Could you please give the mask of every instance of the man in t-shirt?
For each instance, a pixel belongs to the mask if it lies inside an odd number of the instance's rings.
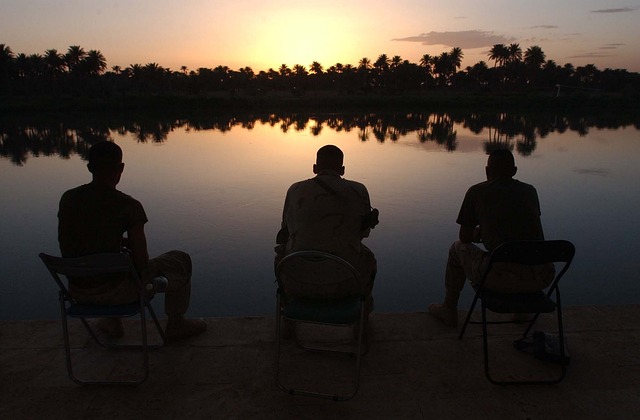
[[[498,149],[490,154],[486,168],[487,181],[475,185],[469,188],[464,198],[457,220],[460,226],[459,239],[450,247],[445,276],[445,299],[443,304],[431,304],[428,310],[430,314],[448,326],[455,327],[458,321],[457,304],[466,279],[475,285],[480,282],[491,251],[504,242],[515,240],[540,240],[544,239],[540,216],[540,209],[536,188],[513,178],[517,171],[512,153],[505,149]],[[541,290],[548,286],[553,279],[554,272],[552,264],[540,266],[522,266],[517,264],[501,263],[487,278],[484,285],[489,289],[504,292],[531,292]],[[487,251],[473,244],[482,242]]]
[[[313,167],[314,178],[294,183],[287,192],[284,207],[281,228],[276,237],[276,263],[286,255],[296,251],[309,250],[322,251],[336,255],[351,263],[360,273],[362,284],[352,285],[351,289],[334,291],[336,295],[371,294],[376,270],[376,260],[372,251],[360,241],[369,236],[371,229],[378,223],[376,210],[371,208],[368,191],[363,184],[344,179],[343,152],[336,146],[328,145],[318,149],[316,161]]]
[[[203,319],[185,319],[184,315],[188,308],[190,299],[192,266],[190,256],[182,251],[171,251],[149,260],[144,228],[147,218],[141,202],[115,189],[124,169],[121,147],[112,142],[102,141],[89,148],[87,166],[92,175],[92,182],[64,192],[60,201],[58,235],[62,257],[75,257],[98,253],[122,252],[123,248],[127,249],[142,281],[146,284],[153,285],[153,279],[159,275],[168,278],[165,294],[165,311],[168,317],[165,334],[168,342],[174,341],[201,333],[207,329]],[[108,282],[100,278],[92,278],[79,280],[69,279],[69,292],[78,303],[97,304],[125,304],[135,302],[138,298],[137,288],[127,276],[119,279],[111,277]],[[105,318],[98,321],[98,327],[112,337],[121,337],[124,333],[122,321],[118,318]]]

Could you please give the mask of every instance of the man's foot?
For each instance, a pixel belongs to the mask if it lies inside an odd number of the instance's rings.
[[[428,308],[428,313],[435,318],[441,321],[445,326],[453,328],[457,327],[458,319],[458,314],[457,309],[453,309],[449,308],[446,304],[431,304]]]
[[[206,322],[202,319],[187,319],[181,318],[178,320],[168,320],[165,332],[165,340],[170,343],[174,342],[203,333],[207,328]]]
[[[121,318],[102,318],[98,320],[97,325],[98,329],[112,338],[120,338],[124,336],[124,330],[123,323]]]

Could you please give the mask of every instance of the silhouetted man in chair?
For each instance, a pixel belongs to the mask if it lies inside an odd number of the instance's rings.
[[[460,225],[459,238],[450,248],[445,275],[445,299],[443,304],[431,304],[428,310],[430,314],[448,326],[456,327],[458,319],[457,306],[460,294],[467,278],[473,284],[479,283],[488,262],[489,253],[499,245],[507,241],[516,240],[540,240],[544,239],[540,216],[539,202],[536,190],[533,186],[513,179],[517,171],[512,153],[505,149],[498,149],[490,154],[486,168],[487,181],[475,185],[469,188],[464,198],[457,220]],[[508,263],[500,263],[500,268],[493,271],[484,284],[488,289],[505,292],[530,292],[542,290],[553,281],[554,271],[552,265],[527,267]],[[482,242],[487,251],[473,244]]]
[[[149,260],[144,226],[148,219],[140,202],[116,189],[124,168],[121,148],[113,142],[103,141],[92,146],[88,153],[88,168],[92,175],[92,182],[66,191],[60,201],[58,216],[59,220],[58,233],[59,244],[63,257],[74,257],[97,253],[121,252],[123,248],[127,247],[143,282],[151,285],[154,277],[161,275],[168,279],[165,295],[165,311],[168,316],[166,328],[166,340],[170,342],[198,334],[206,331],[206,322],[201,319],[185,319],[184,315],[188,308],[190,299],[192,266],[190,256],[182,251],[171,251]],[[99,304],[126,304],[138,300],[137,290],[128,277],[117,281],[102,282],[98,279],[76,283],[70,280],[69,285],[70,294],[78,303]],[[104,318],[97,323],[101,330],[114,337],[119,337],[124,334],[122,322],[119,318]]]
[[[376,260],[372,251],[360,241],[369,236],[370,230],[378,223],[378,211],[371,208],[368,191],[363,184],[344,179],[343,152],[336,146],[328,145],[318,149],[316,162],[313,167],[314,178],[294,183],[287,192],[284,207],[281,228],[276,237],[276,263],[286,255],[293,252],[305,250],[324,251],[338,256],[349,262],[359,271],[363,284],[355,286],[353,290],[335,290],[336,294],[340,296],[362,294],[371,295],[376,269]]]

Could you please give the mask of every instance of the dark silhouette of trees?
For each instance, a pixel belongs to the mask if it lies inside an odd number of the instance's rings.
[[[369,82],[369,75],[371,67],[372,67],[371,62],[368,58],[364,57],[359,60],[358,69],[359,72],[362,76],[363,83],[362,84],[362,89],[366,92],[368,92],[370,87]]]
[[[85,73],[91,76],[96,76],[101,74],[105,71],[107,67],[107,63],[106,59],[103,54],[99,51],[95,50],[90,50],[87,54],[82,62],[82,68]]]
[[[318,92],[326,91],[342,94],[404,94],[419,93],[426,95],[439,91],[502,93],[543,92],[549,95],[560,94],[585,95],[609,92],[625,95],[640,95],[640,75],[621,69],[598,69],[593,63],[575,68],[571,63],[559,64],[547,58],[541,47],[534,45],[523,51],[519,44],[494,44],[488,53],[488,60],[494,63],[490,68],[483,60],[461,70],[464,53],[460,47],[455,47],[438,55],[424,54],[416,64],[395,55],[380,54],[374,62],[363,56],[356,65],[337,63],[326,68],[319,61],[314,61],[307,67],[297,63],[290,68],[286,63],[275,69],[257,71],[247,66],[235,70],[223,65],[190,70],[184,65],[177,72],[156,63],[132,64],[125,68],[114,66],[109,71],[106,57],[97,49],[86,50],[81,46],[71,45],[63,55],[54,49],[46,50],[43,55],[35,54],[14,53],[9,46],[0,43],[0,95],[44,95],[111,96],[125,97],[131,95],[206,95],[210,94],[249,95],[264,95],[270,92],[283,92],[301,95],[310,90]]]
[[[66,66],[69,72],[72,74],[78,71],[78,68],[81,62],[85,59],[86,55],[85,51],[82,47],[78,46],[70,46],[67,52],[64,57]]]
[[[509,56],[509,51],[507,47],[503,44],[494,44],[489,53],[489,59],[494,61],[494,67],[498,66],[502,66],[506,64],[508,60]]]

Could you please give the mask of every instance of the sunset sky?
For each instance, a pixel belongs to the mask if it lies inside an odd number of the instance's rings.
[[[492,66],[487,53],[492,45],[518,43],[523,51],[536,44],[560,66],[568,62],[578,66],[594,63],[599,69],[621,68],[640,73],[640,0],[451,0],[441,1],[419,0],[173,0],[0,0],[0,43],[8,46],[16,53],[40,53],[53,48],[64,53],[70,45],[79,45],[86,50],[95,49],[103,53],[110,68],[115,65],[122,67],[153,62],[175,70],[225,65],[235,70],[248,65],[256,72],[285,65],[301,64],[308,68],[313,61],[319,61],[325,69],[337,63],[357,65],[361,58],[366,57],[373,61],[382,53],[418,63],[423,54],[437,55],[454,47],[463,48],[463,68],[483,60]]]

